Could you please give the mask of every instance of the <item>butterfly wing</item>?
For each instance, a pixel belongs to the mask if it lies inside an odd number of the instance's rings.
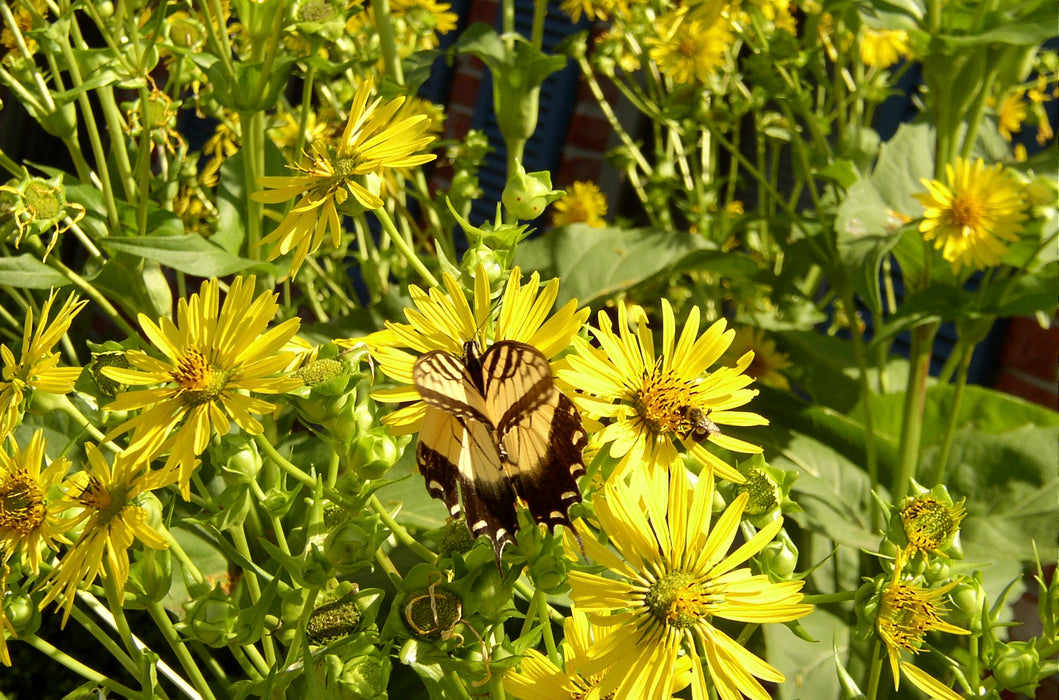
[[[483,382],[487,412],[495,421],[498,442],[516,493],[522,498],[536,521],[553,527],[560,524],[571,526],[568,511],[572,504],[582,500],[576,479],[586,472],[581,457],[587,440],[578,412],[571,401],[555,386],[550,367],[545,356],[532,346],[512,341],[502,341],[492,345],[482,358]]]
[[[463,363],[448,353],[436,351],[422,355],[414,365],[413,378],[427,407],[417,447],[417,461],[431,495],[442,500],[454,518],[461,513],[460,498],[468,526],[474,536],[488,535],[493,544],[498,561],[503,545],[512,541],[517,522],[513,487],[504,470],[494,426],[487,416],[486,402]]]

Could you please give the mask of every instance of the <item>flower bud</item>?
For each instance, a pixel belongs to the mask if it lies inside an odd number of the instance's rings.
[[[235,444],[230,444],[227,450],[228,454],[221,463],[221,476],[228,485],[245,485],[255,481],[262,467],[262,459],[253,440],[246,436],[241,436],[235,439]]]
[[[18,636],[27,636],[35,633],[41,624],[41,613],[29,594],[21,591],[9,593],[3,600],[2,613]]]
[[[981,633],[983,618],[988,615],[988,610],[984,607],[987,600],[987,596],[977,576],[973,578],[965,579],[954,588],[950,596],[955,608],[963,619],[964,625],[974,633]]]
[[[400,455],[395,440],[384,430],[376,429],[354,441],[349,457],[349,465],[361,479],[377,479],[382,477],[395,463]]]
[[[991,664],[993,675],[1000,688],[1030,697],[1034,697],[1036,688],[1039,684],[1040,666],[1040,660],[1038,651],[1032,642],[1012,642],[1005,644],[1001,644],[993,658]]]
[[[789,580],[796,568],[799,554],[798,549],[788,535],[785,530],[780,530],[775,539],[763,548],[757,558],[763,572],[769,575],[771,579],[776,581]]]
[[[402,612],[402,620],[413,635],[422,640],[432,641],[441,638],[442,634],[453,629],[462,617],[462,600],[455,594],[436,585],[432,585],[426,588],[413,591],[407,595]]]
[[[238,618],[238,607],[228,593],[219,587],[215,587],[206,595],[184,603],[185,620],[177,626],[186,635],[208,646],[219,647],[225,646],[235,635],[234,631]]]
[[[369,700],[384,697],[390,673],[390,660],[376,648],[372,647],[370,651],[346,660],[334,654],[326,655],[318,673],[323,690],[323,697],[336,700]]]
[[[448,520],[442,529],[439,546],[439,556],[443,558],[448,557],[455,553],[463,553],[469,551],[474,544],[474,539],[468,530],[465,519],[461,517]]]
[[[360,624],[362,616],[360,610],[356,604],[354,593],[350,593],[338,600],[318,606],[312,612],[307,623],[306,632],[307,637],[311,644],[324,645],[346,637],[356,632]]]
[[[127,359],[124,352],[104,352],[102,353],[94,353],[89,368],[94,381],[102,394],[109,397],[113,397],[120,393],[128,390],[128,386],[109,377],[103,371],[103,367],[115,367],[128,370],[131,366]]]
[[[546,171],[526,173],[521,163],[517,163],[515,170],[507,182],[502,195],[502,201],[509,216],[522,220],[532,220],[540,216],[549,204],[561,198],[566,192],[552,189],[550,172]]]

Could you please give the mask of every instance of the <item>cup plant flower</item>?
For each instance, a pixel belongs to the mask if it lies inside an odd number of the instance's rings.
[[[1055,574],[1059,516],[1055,396],[1027,400],[984,385],[998,329],[1051,324],[1059,308],[1054,118],[1058,73],[1055,2],[822,2],[818,0],[585,0],[451,3],[434,0],[225,0],[149,2],[0,1],[0,133],[0,173],[0,697],[388,698],[568,700],[1033,697],[1059,674],[1059,579]],[[571,125],[550,100],[559,85],[577,85]],[[1032,357],[1054,357],[1056,348],[1038,342]]]

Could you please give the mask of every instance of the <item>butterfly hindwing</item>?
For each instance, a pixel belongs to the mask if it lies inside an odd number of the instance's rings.
[[[454,517],[463,508],[471,532],[476,536],[487,533],[493,543],[498,565],[503,545],[513,540],[517,521],[515,499],[523,499],[537,523],[570,525],[568,508],[582,499],[575,480],[584,473],[582,453],[586,440],[580,417],[571,401],[555,385],[547,358],[533,346],[513,341],[500,341],[479,356],[476,343],[467,343],[462,360],[442,351],[427,352],[416,361],[412,376],[427,406],[416,457],[431,495],[444,501]]]
[[[559,525],[572,526],[568,513],[569,507],[582,499],[576,480],[586,472],[581,457],[587,440],[579,415],[568,397],[556,389],[553,399],[527,415],[504,438],[504,447],[510,461],[518,466],[511,475],[516,493],[524,500],[536,521],[552,527]]]

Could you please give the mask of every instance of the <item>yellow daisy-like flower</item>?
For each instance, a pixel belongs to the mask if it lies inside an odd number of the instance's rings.
[[[415,43],[418,49],[432,49],[439,45],[438,35],[447,33],[456,29],[459,16],[451,11],[451,3],[440,3],[433,0],[391,0],[390,7],[393,16],[406,22],[410,31],[419,40]]]
[[[1024,98],[1025,92],[1021,90],[1016,90],[1008,93],[1001,104],[998,115],[998,130],[1005,140],[1010,142],[1014,133],[1020,132],[1028,114],[1028,105]]]
[[[763,700],[770,698],[757,679],[780,683],[784,675],[713,625],[715,619],[755,624],[793,621],[810,613],[813,606],[802,603],[802,581],[776,582],[741,565],[773,540],[782,527],[782,517],[774,520],[732,553],[728,553],[738,533],[747,495],[738,496],[711,527],[714,480],[707,472],[692,486],[683,468],[647,480],[643,489],[610,480],[594,503],[598,520],[613,550],[603,545],[579,522],[587,558],[611,570],[608,577],[576,571],[569,573],[573,608],[588,614],[596,625],[609,630],[589,651],[590,660],[581,667],[581,674],[606,674],[598,685],[600,695],[618,700],[663,697],[669,690],[682,651],[692,662],[692,697],[708,698],[714,690],[723,700],[737,700],[741,695]],[[568,551],[574,556],[579,547],[567,536]]]
[[[404,386],[376,391],[371,396],[378,401],[388,403],[416,402],[385,416],[383,420],[395,435],[417,432],[426,409],[413,382],[413,365],[420,354],[438,349],[462,356],[464,343],[475,339],[483,349],[495,341],[514,340],[532,345],[550,359],[568,347],[572,338],[580,329],[589,313],[587,309],[577,310],[577,300],[571,300],[548,318],[558,292],[559,280],[552,280],[539,292],[540,276],[535,272],[524,286],[519,268],[513,269],[501,298],[495,322],[491,319],[491,297],[488,276],[481,266],[476,273],[472,308],[457,281],[448,274],[443,274],[443,287],[425,291],[414,285],[409,285],[409,294],[415,306],[404,311],[408,324],[388,322],[386,329],[363,338],[338,341],[348,347],[361,342],[366,344],[383,374]]]
[[[943,549],[949,547],[958,536],[960,524],[966,515],[963,498],[957,503],[946,503],[931,492],[907,498],[900,512],[901,523],[908,542],[908,555],[913,556],[919,552],[930,552],[942,557],[948,557]]]
[[[34,574],[38,574],[42,548],[58,550],[57,543],[69,542],[64,535],[70,524],[59,516],[62,510],[57,501],[50,498],[49,493],[66,474],[69,463],[64,457],[52,461],[42,470],[45,454],[46,443],[42,431],[38,429],[23,452],[12,439],[12,455],[0,449],[0,562],[5,566],[13,554],[20,553],[22,560]]]
[[[267,414],[276,408],[275,404],[247,395],[251,392],[279,394],[301,385],[300,380],[283,374],[296,360],[295,354],[280,351],[298,331],[299,319],[292,318],[271,329],[267,328],[279,308],[276,293],[266,292],[254,297],[255,276],[235,278],[220,309],[217,280],[204,281],[199,292],[179,301],[176,324],[164,316],[157,325],[141,313],[139,319],[145,335],[165,355],[161,360],[136,350],[125,353],[131,368],[105,367],[103,375],[122,384],[134,386],[161,384],[154,388],[121,392],[107,408],[112,411],[147,409],[109,432],[107,439],[132,431],[126,451],[128,458],[147,462],[167,449],[171,450],[164,468],[179,469],[179,483],[185,499],[189,496],[189,478],[212,434],[226,435],[232,419],[247,434],[261,434],[263,425],[250,414]]]
[[[71,521],[71,527],[84,523],[82,533],[39,587],[48,589],[41,603],[41,607],[63,596],[64,626],[72,609],[78,587],[91,585],[98,575],[111,576],[120,601],[129,572],[128,550],[136,539],[152,549],[166,549],[168,541],[148,523],[148,513],[138,502],[139,496],[170,483],[165,472],[141,469],[142,464],[119,454],[112,468],[95,444],[88,443],[86,447],[88,470],[75,473],[67,482],[66,507],[81,510]]]
[[[607,211],[607,203],[606,198],[595,183],[582,181],[575,181],[566,194],[552,205],[552,226],[560,226],[576,223],[585,223],[589,226],[600,228],[605,227],[606,223],[603,217]]]
[[[861,60],[866,66],[877,68],[887,68],[912,55],[907,32],[903,30],[876,30],[866,27],[860,39],[859,49]]]
[[[724,356],[725,360],[734,363],[748,351],[754,352],[753,360],[747,368],[746,373],[760,383],[776,388],[786,390],[790,388],[789,382],[782,372],[793,366],[788,355],[778,350],[774,341],[766,337],[762,329],[751,327],[737,328],[734,339]]]
[[[713,21],[701,19],[689,13],[686,6],[664,14],[658,21],[658,36],[647,39],[650,57],[658,66],[662,74],[680,84],[705,83],[713,72],[725,66],[727,49],[732,43],[733,38],[726,19],[720,16]]]
[[[562,11],[568,14],[573,22],[579,22],[582,14],[590,20],[608,21],[613,15],[623,15],[628,13],[626,0],[563,0],[560,7]]]
[[[918,228],[926,241],[934,241],[934,247],[942,249],[943,258],[952,263],[955,274],[964,266],[981,269],[998,265],[1007,251],[1004,241],[1017,241],[1026,215],[1024,202],[1019,190],[1003,167],[998,164],[988,168],[980,158],[972,162],[958,157],[955,166],[946,163],[947,184],[934,180],[920,180],[929,192],[912,195],[924,206],[924,217]]]
[[[522,700],[602,700],[597,687],[605,675],[585,676],[577,671],[589,661],[589,651],[593,644],[600,641],[606,634],[602,629],[593,627],[584,613],[575,610],[564,622],[564,638],[562,646],[564,660],[563,669],[557,666],[547,657],[532,648],[522,656],[519,670],[512,669],[505,673],[503,680],[506,693]],[[685,656],[678,658],[669,690],[662,698],[669,698],[690,683],[691,660]]]
[[[313,142],[312,162],[307,166],[293,166],[303,175],[262,177],[257,182],[268,190],[252,194],[256,201],[277,205],[298,197],[297,203],[272,232],[260,241],[259,245],[271,245],[268,259],[272,260],[294,250],[289,276],[294,277],[307,255],[319,249],[329,232],[332,247],[340,247],[342,234],[341,215],[382,208],[383,201],[378,195],[381,177],[390,169],[414,167],[433,160],[436,155],[418,153],[436,139],[428,133],[431,121],[423,114],[407,116],[398,113],[406,99],[399,97],[382,104],[382,98],[370,99],[374,89],[371,79],[361,84],[356,91],[347,122],[337,144],[331,145],[322,140]]]
[[[893,675],[895,691],[899,688],[900,677],[902,673],[915,685],[931,697],[947,700],[958,700],[961,696],[913,664],[901,661],[900,656],[902,651],[918,654],[928,631],[936,631],[954,634],[969,634],[969,632],[944,621],[941,616],[945,611],[941,599],[958,584],[958,580],[936,589],[926,589],[911,582],[902,580],[901,574],[903,563],[900,555],[896,562],[893,580],[882,590],[875,627],[878,634],[885,644]]]
[[[20,421],[22,403],[29,389],[54,394],[65,394],[72,391],[74,383],[81,371],[81,367],[59,367],[59,353],[52,350],[68,330],[74,318],[87,302],[79,300],[75,293],[69,296],[50,323],[49,316],[57,294],[53,291],[42,307],[39,322],[35,326],[32,308],[27,309],[20,357],[16,359],[14,353],[4,344],[0,344],[0,430],[0,441],[9,434]]]
[[[606,313],[599,312],[598,328],[589,328],[599,345],[598,349],[582,338],[574,338],[576,353],[566,358],[567,366],[557,371],[557,378],[564,386],[578,389],[578,393],[569,392],[583,416],[610,422],[592,438],[599,443],[610,443],[610,456],[621,459],[620,471],[630,463],[667,469],[683,464],[673,439],[677,436],[695,458],[727,481],[740,483],[745,479],[739,472],[709,452],[701,443],[707,440],[727,450],[743,453],[760,453],[760,447],[724,434],[718,426],[743,426],[766,425],[768,421],[756,413],[732,410],[748,403],[758,392],[746,388],[754,379],[745,372],[755,358],[752,352],[745,353],[734,366],[706,371],[720,359],[731,343],[734,335],[721,318],[699,336],[699,309],[694,306],[678,340],[674,315],[668,300],[662,299],[662,351],[656,355],[653,334],[638,306],[631,310],[623,303],[618,305],[618,329],[616,334]],[[688,420],[695,414],[708,421],[698,432]]]

